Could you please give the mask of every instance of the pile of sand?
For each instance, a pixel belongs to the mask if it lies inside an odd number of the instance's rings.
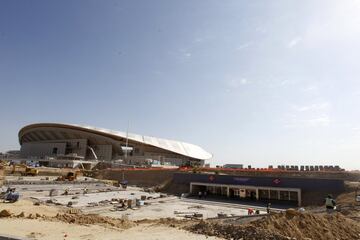
[[[256,221],[250,224],[260,228],[263,228],[272,233],[276,233],[285,236],[295,237],[297,239],[322,239],[326,240],[349,239],[360,239],[360,225],[359,223],[345,217],[341,213],[325,214],[300,213],[293,210],[288,212],[275,215]]]
[[[216,236],[228,239],[248,239],[246,240],[257,239],[273,240],[298,239],[327,240],[350,239],[360,239],[360,224],[338,213],[322,215],[317,215],[309,213],[300,213],[294,210],[290,210],[285,213],[280,213],[243,225],[228,224],[206,221],[202,221],[186,228],[192,232],[212,236]]]
[[[229,224],[216,223],[202,220],[196,224],[186,227],[185,229],[191,232],[204,235],[210,236],[214,236],[227,239],[232,239],[237,240],[241,239],[252,240],[258,239],[269,240],[288,240],[284,237],[275,233],[268,233],[265,229],[257,228],[253,226],[249,225],[243,226],[237,226]]]
[[[9,210],[3,209],[5,210],[1,210],[0,213],[0,218],[5,217],[10,217],[11,216],[11,212]]]
[[[9,210],[5,209],[0,211],[0,217],[9,217],[22,218],[35,219],[39,219],[47,221],[59,221],[68,223],[72,224],[85,225],[98,225],[106,227],[110,227],[120,229],[127,229],[137,225],[135,223],[126,219],[120,219],[100,216],[95,214],[90,214],[68,213],[61,214],[59,213],[55,216],[47,216],[42,214],[36,213],[25,214],[23,211],[19,214],[12,214]]]
[[[6,209],[10,211],[13,215],[17,215],[23,212],[24,212],[25,215],[33,214],[31,215],[39,214],[49,216],[49,217],[56,216],[57,213],[65,211],[66,208],[58,206],[35,205],[33,204],[35,203],[29,200],[22,200],[22,199],[14,203],[8,204],[10,203],[4,203],[0,202],[0,210],[2,209]]]
[[[122,229],[127,229],[132,227],[136,225],[131,221],[124,219],[118,219],[109,217],[105,217],[94,214],[58,214],[53,218],[51,219],[56,220],[58,220],[63,222],[76,224],[83,225],[99,225],[107,227],[112,227]]]
[[[336,203],[340,205],[352,205],[356,204],[356,192],[354,191],[355,192],[350,192],[344,193],[340,195],[336,198]]]

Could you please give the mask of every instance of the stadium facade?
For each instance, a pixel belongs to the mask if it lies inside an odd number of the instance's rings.
[[[177,166],[188,165],[203,165],[206,160],[210,159],[212,155],[200,147],[189,143],[158,138],[123,132],[116,131],[88,126],[83,126],[70,124],[52,123],[38,123],[25,126],[19,132],[18,136],[21,147],[20,152],[21,158],[40,160],[44,161],[51,159],[55,161],[61,159],[110,161],[111,162],[119,160],[126,164],[137,165],[152,164]]]

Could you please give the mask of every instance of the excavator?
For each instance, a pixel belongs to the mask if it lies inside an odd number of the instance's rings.
[[[59,176],[56,180],[59,181],[72,181],[76,180],[78,176],[82,176],[91,177],[93,176],[93,172],[90,170],[85,169],[84,165],[81,162],[79,168],[81,169],[69,171],[66,175]],[[98,160],[98,158],[95,152],[95,151],[92,147],[88,146],[88,148],[93,155],[96,160]]]
[[[77,179],[78,175],[81,175],[81,171],[77,170],[73,170],[75,171],[70,171],[65,175],[60,176],[55,180],[58,181],[73,181]]]

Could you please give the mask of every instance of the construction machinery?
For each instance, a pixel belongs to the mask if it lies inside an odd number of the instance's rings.
[[[33,167],[30,167],[24,164],[13,164],[13,167],[11,173],[13,174],[20,173],[20,175],[25,176],[37,176],[39,174],[39,170]]]
[[[60,176],[55,180],[59,181],[72,181],[76,180],[79,175],[81,175],[81,171],[77,170],[75,171],[69,171],[66,175]]]
[[[126,180],[124,180],[120,182],[120,186],[124,189],[126,189],[128,185],[128,181]]]
[[[0,190],[0,199],[3,199],[4,202],[12,202],[10,203],[16,202],[19,198],[20,197],[19,193],[15,191],[15,188],[12,188],[8,187],[6,191],[2,192]],[[0,189],[1,189],[3,185],[4,175],[5,177],[4,165],[1,164],[0,167]]]
[[[120,185],[119,181],[115,180],[111,180],[103,179],[104,180],[99,180],[102,182],[108,185],[115,186],[115,187],[119,187]]]
[[[82,174],[83,176],[88,177],[94,177],[94,172],[92,170],[86,169],[82,163],[80,163],[79,166],[80,166],[80,170],[79,170]]]
[[[0,194],[0,198],[2,198],[4,202],[8,202],[13,203],[17,201],[18,201],[19,197],[20,197],[19,193],[15,191],[17,189],[8,187],[6,191],[5,192],[1,192]]]

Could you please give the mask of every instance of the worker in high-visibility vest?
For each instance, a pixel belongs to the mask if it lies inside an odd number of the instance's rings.
[[[325,199],[325,206],[327,210],[332,210],[336,207],[336,203],[334,199],[333,199],[331,195],[328,195]]]

